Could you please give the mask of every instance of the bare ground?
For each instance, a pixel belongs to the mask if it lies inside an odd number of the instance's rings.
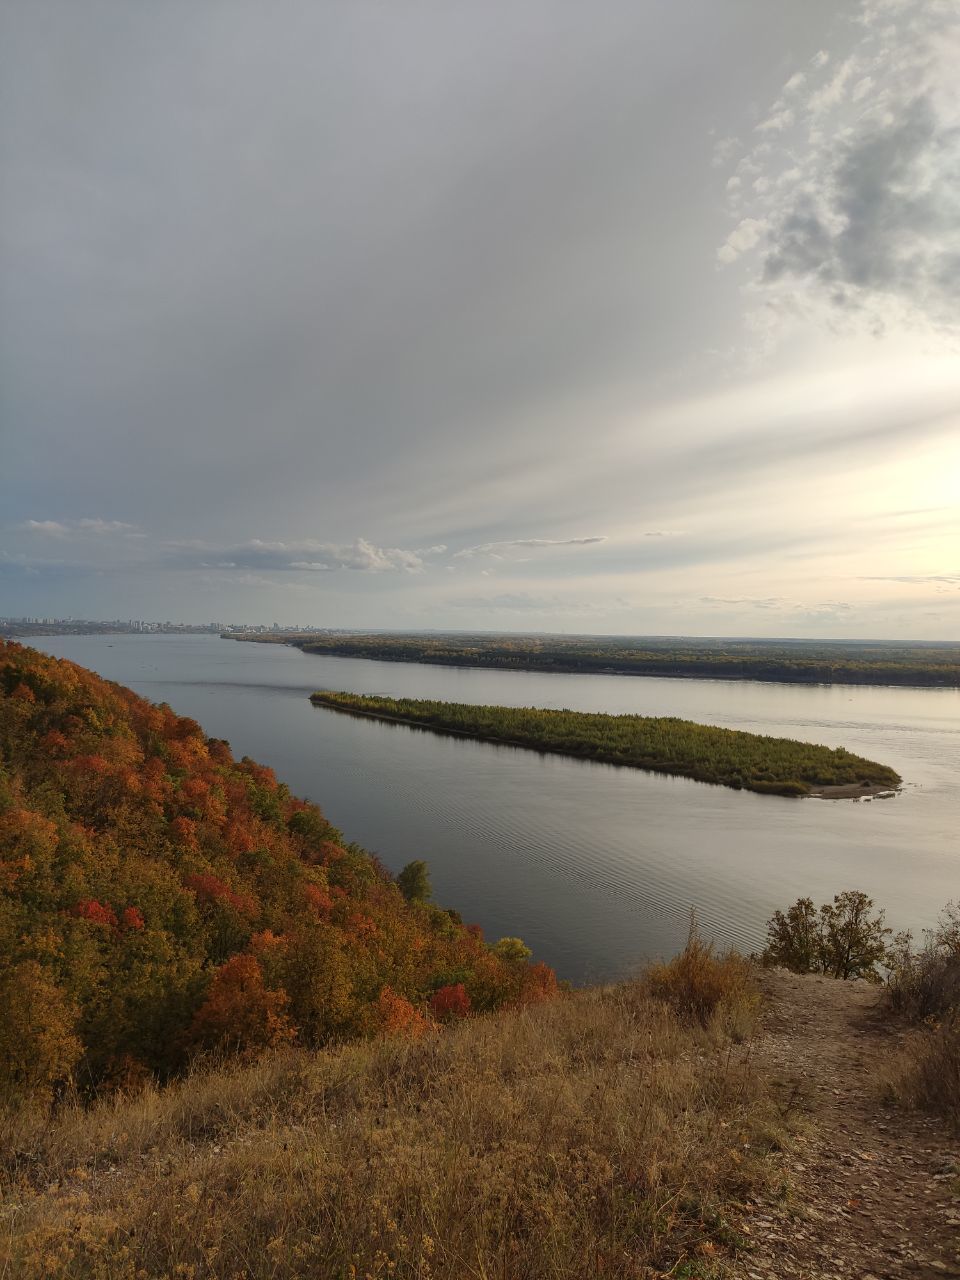
[[[766,970],[761,978],[768,1000],[763,1033],[752,1052],[775,1081],[785,1111],[799,1109],[806,1117],[798,1144],[786,1157],[795,1189],[782,1199],[747,1207],[739,1225],[750,1245],[735,1264],[734,1275],[749,1278],[795,1277],[801,1280],[897,1280],[901,1277],[960,1277],[960,1145],[936,1118],[903,1111],[885,1103],[880,1084],[906,1033],[877,1015],[878,989],[866,984]]]

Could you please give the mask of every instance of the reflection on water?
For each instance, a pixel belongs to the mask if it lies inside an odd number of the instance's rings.
[[[320,803],[331,820],[395,870],[415,856],[429,861],[437,900],[459,909],[493,936],[519,934],[546,960],[574,981],[614,975],[683,944],[690,906],[696,906],[704,930],[721,941],[756,948],[771,910],[807,893],[819,901],[846,887],[869,891],[896,928],[929,926],[946,900],[960,898],[960,691],[807,686],[468,670],[305,655],[294,649],[192,636],[43,637],[36,647],[80,663],[198,720],[212,736],[228,738],[235,752],[271,765],[293,790]],[[306,696],[319,687],[411,697],[666,715],[845,747],[895,767],[905,778],[904,792],[894,800],[855,803],[760,796],[657,775],[427,733],[313,707]]]

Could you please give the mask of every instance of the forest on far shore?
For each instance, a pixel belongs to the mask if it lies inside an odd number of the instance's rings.
[[[569,673],[597,673],[682,678],[705,678],[790,683],[891,685],[921,687],[960,687],[960,643],[899,643],[879,641],[837,641],[652,638],[600,636],[512,635],[485,633],[419,633],[370,634],[330,631],[314,633],[230,634],[229,638],[270,643],[286,643],[315,654],[444,665]]]

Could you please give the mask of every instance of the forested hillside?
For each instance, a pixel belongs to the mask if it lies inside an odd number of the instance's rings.
[[[556,990],[554,974],[513,938],[488,947],[479,930],[423,899],[423,876],[409,875],[401,888],[373,856],[346,841],[315,806],[294,797],[270,770],[247,759],[235,761],[226,743],[206,737],[199,725],[78,667],[13,643],[0,644],[0,1095],[49,1093],[69,1079],[83,1088],[172,1074],[203,1050],[255,1052],[292,1041],[306,1046],[400,1029],[415,1036],[437,1023],[478,1011],[545,998]]]

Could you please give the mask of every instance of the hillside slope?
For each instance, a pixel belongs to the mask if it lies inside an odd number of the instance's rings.
[[[78,667],[13,643],[0,644],[0,1095],[49,1093],[69,1082],[84,1088],[174,1073],[202,1050],[253,1052],[292,1041],[307,1046],[398,1029],[417,1035],[438,1021],[550,996],[557,989],[552,970],[528,962],[529,951],[515,938],[488,947],[479,930],[425,901],[407,900],[383,866],[332,828],[318,808],[292,796],[270,771],[248,759],[235,762],[226,743],[206,737],[199,725]]]
[[[767,1000],[758,1024],[740,1001],[702,1025],[686,1024],[639,981],[467,1021],[418,1042],[396,1037],[316,1052],[281,1048],[252,1065],[235,1065],[92,1107],[63,1106],[53,1119],[21,1111],[0,1132],[0,1273],[30,1280],[184,1276],[228,1280],[331,1280],[397,1277],[443,1280],[570,1280],[574,1277],[841,1280],[915,1276],[923,1280],[960,1274],[960,1153],[941,1125],[895,1109],[883,1102],[882,1075],[901,1032],[876,1018],[876,987],[776,972],[758,976]]]

